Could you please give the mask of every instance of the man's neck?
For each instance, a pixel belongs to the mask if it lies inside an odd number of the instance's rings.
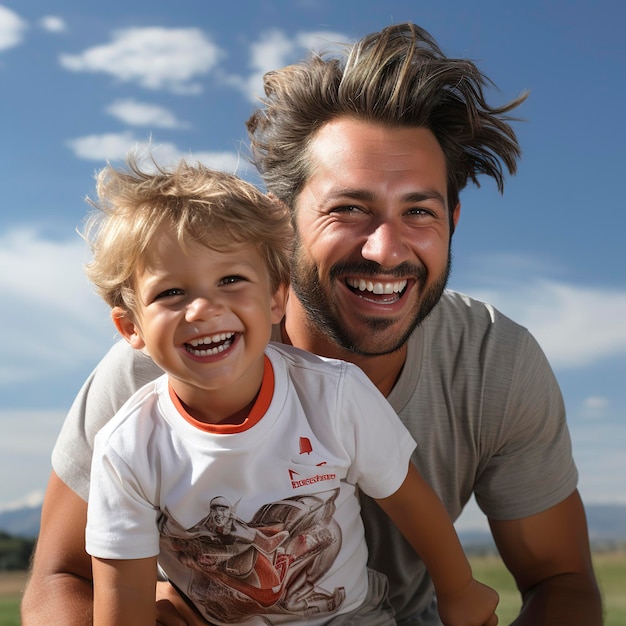
[[[407,349],[406,344],[399,350],[389,354],[374,356],[368,356],[358,355],[342,348],[332,341],[321,331],[310,323],[303,308],[292,292],[286,309],[287,313],[283,321],[281,330],[283,342],[324,357],[340,359],[356,364],[385,396],[389,395],[398,378],[406,360]]]

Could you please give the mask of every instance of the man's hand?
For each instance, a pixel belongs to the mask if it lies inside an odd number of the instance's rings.
[[[178,592],[169,582],[158,582],[156,590],[156,604],[157,626],[206,626],[208,623]]]

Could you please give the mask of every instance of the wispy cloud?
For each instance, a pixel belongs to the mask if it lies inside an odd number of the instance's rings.
[[[248,161],[235,152],[224,151],[220,152],[208,151],[183,151],[174,144],[167,142],[160,143],[138,138],[130,130],[122,133],[96,134],[69,140],[67,144],[77,157],[82,159],[102,162],[124,160],[131,151],[136,154],[140,162],[147,164],[153,159],[160,165],[167,167],[183,159],[191,163],[199,162],[211,168],[237,174],[243,177],[248,175],[250,168]]]
[[[278,29],[262,32],[258,40],[250,44],[250,73],[244,76],[232,75],[222,75],[222,79],[227,83],[238,89],[250,101],[256,103],[258,98],[263,95],[263,77],[266,72],[299,61],[312,51],[321,52],[332,50],[336,42],[348,42],[348,37],[339,33],[319,31],[297,33],[293,38]]]
[[[39,23],[40,27],[44,30],[51,33],[61,33],[67,31],[67,26],[64,20],[57,16],[50,15],[42,17]]]
[[[134,135],[131,131],[119,133],[92,134],[66,141],[68,146],[78,158],[87,160],[102,161],[123,159],[128,152],[137,149],[142,143]]]
[[[101,352],[114,335],[107,308],[92,291],[82,271],[82,265],[88,256],[85,244],[78,235],[70,241],[53,241],[42,236],[34,229],[22,229],[0,233],[0,288],[6,302],[12,305],[3,307],[3,321],[0,331],[2,354],[0,361],[0,387],[7,388],[16,383],[32,381],[34,387],[38,380],[72,370],[86,362],[93,362],[95,352]]]
[[[154,90],[161,89],[184,94],[196,94],[202,92],[202,84],[196,80],[209,73],[216,65],[222,55],[221,51],[206,34],[196,28],[171,29],[159,27],[146,27],[121,30],[114,33],[110,43],[89,48],[76,55],[66,54],[60,55],[60,63],[65,69],[76,72],[98,72],[108,74],[123,82],[134,82],[145,88]]]
[[[526,264],[519,258],[508,258],[502,255],[495,255],[489,258],[483,258],[475,265],[481,268],[479,272],[465,271],[455,282],[456,288],[491,303],[502,312],[528,328],[539,341],[552,364],[559,368],[579,368],[588,366],[607,358],[626,354],[626,289],[575,284],[549,277],[549,271],[539,265],[536,260],[529,260]]]
[[[24,34],[28,27],[27,23],[16,13],[4,6],[0,5],[0,51],[15,47],[21,43]]]
[[[35,506],[41,503],[43,494],[42,490],[46,484],[51,469],[50,456],[55,441],[65,416],[65,410],[56,411],[2,410],[0,414],[0,425],[5,435],[0,442],[0,475],[12,478],[3,480],[2,499],[0,506],[0,511],[4,511],[29,506]],[[5,434],[10,432],[10,438]]]
[[[189,124],[182,121],[178,120],[174,113],[162,106],[138,101],[133,99],[125,99],[123,100],[118,100],[106,107],[105,111],[112,116],[129,125],[138,126],[148,126],[157,128],[178,129],[184,129],[189,128]]]
[[[621,419],[605,424],[595,421],[586,421],[572,424],[570,428],[572,439],[575,459],[580,472],[580,489],[584,499],[589,502],[617,502],[626,503],[626,456],[624,452],[624,445],[626,441],[626,425]]]
[[[590,396],[584,399],[581,412],[582,417],[589,419],[597,419],[602,418],[610,414],[611,404],[608,398],[600,396]]]

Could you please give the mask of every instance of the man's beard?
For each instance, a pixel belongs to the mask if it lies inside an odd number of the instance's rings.
[[[372,338],[396,322],[391,319],[370,318],[366,320],[368,331],[365,336],[350,332],[348,326],[340,317],[332,301],[332,294],[324,289],[319,279],[317,267],[305,257],[304,248],[296,235],[291,267],[291,287],[306,312],[308,322],[316,332],[324,335],[344,350],[362,356],[375,356],[387,354],[397,351],[406,343],[413,332],[426,318],[440,299],[448,282],[451,265],[451,254],[449,250],[445,269],[434,283],[423,293],[416,304],[414,317],[404,331],[385,345],[372,346]],[[334,278],[339,275],[374,276],[383,273],[398,280],[405,278],[415,279],[418,285],[425,285],[427,274],[425,267],[406,264],[401,264],[391,272],[382,270],[381,266],[371,261],[362,261],[357,263],[345,263],[331,267],[328,286],[332,284]]]

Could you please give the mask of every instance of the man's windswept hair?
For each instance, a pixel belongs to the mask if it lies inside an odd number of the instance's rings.
[[[484,174],[494,178],[499,190],[503,191],[505,170],[514,175],[520,150],[516,136],[509,123],[514,119],[506,115],[526,98],[526,93],[501,107],[492,107],[485,101],[484,88],[492,83],[470,60],[447,58],[429,33],[412,23],[390,26],[346,47],[343,56],[328,58],[313,54],[306,61],[267,73],[264,78],[265,94],[262,105],[247,121],[253,161],[262,176],[267,189],[294,209],[294,201],[311,173],[307,148],[312,138],[320,127],[338,116],[346,116],[391,127],[425,127],[431,130],[441,145],[447,163],[448,199],[450,209],[457,205],[459,193],[470,181],[478,185],[478,176]]]

